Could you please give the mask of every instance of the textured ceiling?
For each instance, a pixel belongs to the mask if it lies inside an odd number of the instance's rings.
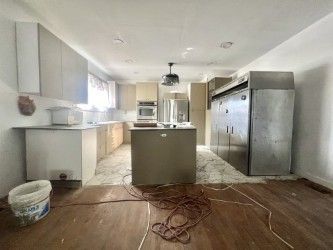
[[[168,71],[167,62],[175,62],[174,72],[179,74],[182,81],[200,81],[207,75],[227,75],[244,66],[321,18],[332,11],[332,0],[326,0],[204,0],[96,0],[27,0],[16,2],[32,20],[39,21],[45,26],[88,58],[104,68],[114,80],[123,81],[149,81],[160,80],[162,75]],[[230,41],[235,44],[227,50],[219,47],[222,41]],[[114,38],[121,38],[126,42],[122,45],[113,43]],[[185,54],[187,48],[194,48]],[[129,58],[133,62],[126,62]]]

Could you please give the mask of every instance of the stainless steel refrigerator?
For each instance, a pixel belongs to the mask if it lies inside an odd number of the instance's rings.
[[[267,72],[251,71],[249,73],[214,91],[212,106],[211,150],[244,174],[251,175],[278,175],[289,174],[290,170],[293,121],[294,99],[294,80],[292,72]]]
[[[163,102],[163,121],[166,122],[175,123],[188,122],[189,120],[189,103],[187,99],[164,99]]]

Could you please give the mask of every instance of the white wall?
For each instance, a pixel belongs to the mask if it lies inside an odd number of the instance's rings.
[[[53,106],[71,106],[71,102],[64,101],[46,98],[38,96],[30,96],[35,102],[37,108],[35,112],[32,116],[24,116],[19,113],[17,106],[18,93],[16,52],[15,39],[15,21],[4,17],[0,13],[0,103],[0,197],[7,195],[9,190],[14,187],[25,182],[25,140],[24,131],[12,129],[12,127],[34,125],[46,125],[51,123],[51,115],[46,109]],[[107,114],[99,112],[99,113],[88,112],[83,115],[87,121],[95,119],[102,120],[108,118]]]
[[[110,76],[94,64],[92,62],[88,62],[88,71],[98,77],[102,79],[103,80],[107,81],[111,81],[112,80]]]
[[[330,14],[309,27],[243,68],[236,73],[237,77],[251,70],[284,71],[294,71],[296,94],[295,102],[294,125],[293,150],[292,168],[295,173],[301,176],[331,188],[333,188],[333,77],[333,14]]]
[[[36,96],[31,97],[35,100],[37,110],[33,116],[22,116],[19,112],[17,106],[17,100],[18,96],[17,89],[17,76],[16,57],[15,34],[15,22],[0,16],[0,104],[0,197],[6,195],[11,188],[25,181],[25,155],[24,134],[22,131],[14,130],[11,127],[18,126],[44,124],[50,124],[50,114],[44,109],[51,106],[60,105],[70,105],[70,103],[62,101],[43,98]]]

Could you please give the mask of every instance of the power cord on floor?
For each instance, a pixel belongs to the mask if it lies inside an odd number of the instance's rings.
[[[150,204],[151,203],[147,202],[148,216],[148,221],[146,231],[144,235],[138,248],[138,250],[140,250],[141,249],[146,238],[149,231],[150,221]]]
[[[239,190],[235,188],[234,188],[232,184],[231,185],[223,184],[227,186],[226,188],[221,189],[209,187],[205,185],[202,184],[203,187],[211,189],[217,191],[222,191],[226,190],[230,188],[235,191],[239,193],[253,202],[265,210],[269,213],[268,220],[268,227],[271,232],[280,240],[289,247],[289,248],[294,249],[294,247],[273,230],[271,225],[272,211],[270,210],[266,207],[249,196]]]
[[[211,198],[206,198],[202,189],[200,194],[185,195],[174,189],[169,189],[166,191],[159,191],[160,188],[177,185],[184,185],[179,183],[161,185],[147,191],[137,192],[133,187],[143,186],[147,185],[138,185],[134,186],[126,183],[125,178],[131,174],[123,176],[122,183],[123,186],[128,193],[137,199],[122,199],[93,202],[82,202],[54,205],[50,208],[58,208],[71,206],[92,205],[96,205],[109,203],[143,201],[147,201],[147,207],[148,219],[146,231],[139,245],[138,250],[142,248],[149,231],[150,223],[150,204],[158,208],[171,210],[164,222],[156,223],[151,226],[153,232],[159,235],[164,239],[169,240],[176,240],[184,244],[188,243],[190,240],[190,235],[187,230],[197,224],[211,213],[211,206],[210,201],[217,201],[227,203],[231,203],[248,206],[252,206],[253,204],[227,200]],[[273,230],[271,225],[272,211],[260,203],[241,191],[233,187],[233,184],[229,185],[227,183],[225,188],[216,188],[210,187],[204,184],[201,184],[204,188],[216,191],[223,191],[231,189],[245,197],[268,212],[268,228],[273,234],[275,236],[289,247],[289,248],[294,249],[294,247]],[[176,215],[181,215],[185,220],[185,222],[179,225],[174,225],[172,219]],[[171,190],[175,194],[168,194]],[[8,206],[4,206],[3,207],[8,208]]]
[[[188,195],[173,189],[169,189],[165,191],[159,189],[176,185],[184,185],[180,183],[168,184],[157,186],[149,190],[138,192],[135,188],[139,186],[148,186],[146,185],[141,185],[133,186],[126,182],[125,180],[130,174],[123,176],[123,185],[129,194],[139,199],[143,199],[152,205],[158,208],[171,210],[171,211],[164,221],[156,223],[151,226],[152,231],[166,240],[175,240],[185,244],[190,241],[190,234],[188,229],[196,225],[212,212],[210,201],[216,201],[241,205],[252,206],[252,204],[226,200],[209,198],[205,197],[204,191],[201,190],[200,194],[192,194]],[[174,225],[173,219],[175,216],[179,216],[183,219],[183,223]],[[145,235],[141,242],[145,241],[146,235]],[[150,216],[149,218],[148,224],[150,224]]]

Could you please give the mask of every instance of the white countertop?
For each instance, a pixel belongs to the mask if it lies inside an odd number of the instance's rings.
[[[82,124],[80,125],[73,125],[69,126],[61,125],[44,125],[34,126],[30,126],[14,127],[14,129],[35,129],[52,130],[79,130],[94,129],[100,126],[96,125]]]
[[[71,125],[42,125],[28,126],[14,127],[14,129],[38,129],[57,130],[81,130],[92,129],[100,127],[103,125],[122,123],[124,122],[122,121],[107,121],[103,122],[99,122],[95,124],[89,124]]]
[[[105,121],[103,122],[99,122],[95,125],[98,125],[96,126],[101,125],[116,124],[117,123],[123,123],[126,121]]]

